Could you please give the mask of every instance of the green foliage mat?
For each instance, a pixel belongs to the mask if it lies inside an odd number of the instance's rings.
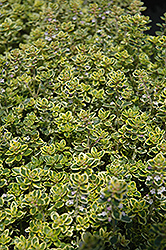
[[[137,249],[164,250],[166,246],[166,137],[165,129],[166,103],[166,13],[162,18],[163,22],[156,36],[149,36],[146,32],[149,28],[149,18],[141,14],[145,8],[140,0],[99,0],[95,1],[59,0],[55,1],[29,0],[1,0],[0,7],[0,148],[0,250],[40,250],[44,249],[69,250],[75,249],[84,250]]]

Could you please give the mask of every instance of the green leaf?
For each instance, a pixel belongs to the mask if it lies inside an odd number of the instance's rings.
[[[13,171],[14,175],[16,175],[20,174],[21,170],[21,168],[19,167],[16,167],[12,168],[12,173]]]
[[[118,240],[118,236],[117,235],[113,235],[115,236],[110,237],[110,241],[112,245],[115,245],[116,244]]]
[[[130,203],[132,206],[133,208],[137,202],[137,200],[133,198],[130,198]]]
[[[17,155],[15,158],[16,161],[20,161],[22,159],[22,155]]]
[[[62,201],[57,201],[59,202],[56,202],[55,206],[57,207],[55,208],[59,208],[58,209],[64,206],[64,202]]]
[[[139,137],[137,136],[138,135],[132,134],[130,138],[132,139],[130,140],[135,140]]]
[[[145,211],[143,210],[141,211],[139,211],[138,214],[140,217],[145,218],[147,215]]]
[[[9,157],[5,160],[6,165],[7,164],[10,164],[15,161],[15,156],[11,156]]]
[[[3,207],[4,203],[4,200],[1,196],[0,198],[0,207]],[[0,218],[2,214],[0,210]],[[1,217],[0,219],[1,221]]]
[[[11,152],[9,149],[5,154],[6,155],[13,155],[14,153],[15,152]]]
[[[21,146],[21,150],[22,152],[26,150],[28,146],[29,145],[25,145],[25,144]]]
[[[37,207],[34,207],[30,209],[30,213],[31,215],[35,215],[37,213],[38,209]]]
[[[8,247],[4,245],[0,245],[0,249],[3,250],[9,250],[9,248]]]
[[[82,224],[84,224],[83,219],[79,214],[76,219],[77,221],[77,223]]]
[[[63,165],[59,163],[55,165],[55,168],[59,169],[63,168]]]
[[[34,183],[35,182],[32,183],[33,187],[40,189],[38,188],[42,188],[42,183],[40,182],[36,182]]]
[[[112,217],[117,220],[121,220],[122,215],[121,212],[120,212],[117,210],[113,210],[112,213]]]
[[[147,219],[146,218],[138,217],[138,222],[141,224],[145,225],[147,223]]]
[[[27,212],[18,211],[17,216],[19,218],[25,215],[26,213]]]
[[[44,226],[43,232],[47,235],[50,234],[52,230],[51,229],[49,226]]]
[[[155,239],[154,243],[157,247],[161,246],[161,245],[163,238],[161,235],[158,235]]]
[[[127,215],[123,215],[123,212],[122,214],[121,221],[125,222],[126,223],[131,223],[132,219],[128,216]]]
[[[27,156],[31,154],[33,150],[30,148],[29,148],[22,154],[25,156]]]
[[[0,188],[5,187],[3,186],[7,185],[7,180],[5,179],[1,179],[0,182]]]

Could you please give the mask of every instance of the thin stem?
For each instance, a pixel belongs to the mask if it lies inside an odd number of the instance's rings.
[[[40,83],[36,94],[35,97],[37,97],[39,93],[41,85],[41,83]]]
[[[35,98],[35,96],[32,92],[30,88],[26,82],[24,82],[29,91],[31,95]]]
[[[90,130],[88,130],[88,138],[87,142],[88,152],[89,154],[90,146]]]
[[[152,111],[153,105],[153,104],[150,94],[146,85],[146,84],[142,78],[141,76],[141,79],[144,85],[146,93],[148,97],[150,102],[151,109]]]

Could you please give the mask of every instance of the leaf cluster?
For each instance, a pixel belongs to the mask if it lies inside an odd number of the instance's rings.
[[[138,0],[91,1],[71,0],[44,1],[34,0],[2,0],[0,18],[0,163],[0,249],[8,250],[37,249],[67,250],[122,249],[165,249],[166,239],[165,223],[166,209],[166,135],[165,131],[166,105],[166,57],[165,14],[161,31],[155,36],[149,36],[146,32],[149,28],[149,18],[143,15],[143,3]]]

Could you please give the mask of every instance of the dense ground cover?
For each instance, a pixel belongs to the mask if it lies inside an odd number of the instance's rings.
[[[67,250],[78,249],[94,250],[127,249],[165,249],[166,241],[166,143],[165,139],[166,97],[166,15],[162,17],[163,24],[156,37],[144,33],[148,28],[149,18],[141,14],[144,8],[139,0],[88,1],[67,1],[1,0],[0,19],[0,156],[0,249],[6,250],[41,249],[63,249]]]

